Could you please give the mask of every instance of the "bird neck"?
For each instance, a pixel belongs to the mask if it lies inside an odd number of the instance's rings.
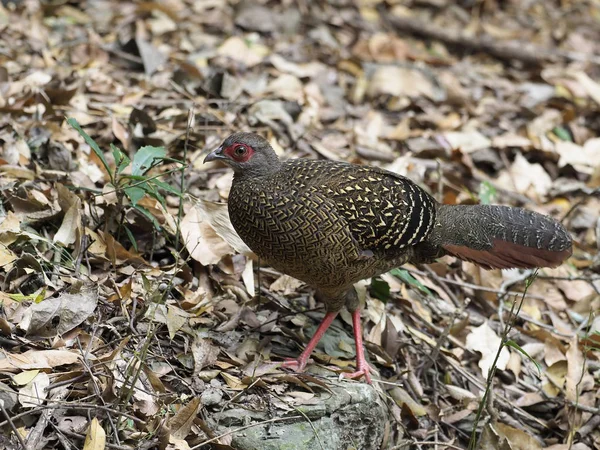
[[[261,164],[253,165],[246,167],[242,169],[238,169],[234,167],[234,181],[244,181],[266,177],[271,177],[277,174],[281,168],[281,162],[277,158],[273,158],[273,160],[269,160],[268,164]]]

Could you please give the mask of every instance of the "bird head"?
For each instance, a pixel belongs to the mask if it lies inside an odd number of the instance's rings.
[[[236,175],[244,175],[259,176],[268,174],[274,172],[279,168],[280,162],[275,152],[267,140],[257,134],[245,132],[239,132],[231,135],[215,150],[205,157],[204,162],[216,161],[219,160],[232,167]]]

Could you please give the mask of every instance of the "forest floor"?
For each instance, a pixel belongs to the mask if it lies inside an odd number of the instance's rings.
[[[297,355],[323,313],[310,288],[259,263],[244,253],[228,222],[225,205],[233,173],[223,165],[202,163],[205,154],[235,130],[253,130],[267,137],[280,156],[332,159],[379,166],[411,178],[440,201],[453,204],[496,203],[523,207],[555,217],[566,226],[574,239],[574,255],[557,269],[489,271],[446,257],[431,266],[405,266],[359,286],[368,359],[379,373],[374,384],[385,405],[378,448],[600,450],[600,2],[596,0],[372,0],[228,2],[224,0],[70,1],[1,0],[0,13],[0,447],[10,449],[127,448],[236,448],[236,430],[214,421],[233,407],[266,413],[262,425],[285,421],[319,402],[336,371],[354,367],[350,317],[346,311],[314,355],[314,364],[330,371],[295,374],[279,369],[263,370],[262,361]],[[311,423],[317,442],[326,439]]]

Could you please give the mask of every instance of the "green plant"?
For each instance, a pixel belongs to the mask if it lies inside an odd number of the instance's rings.
[[[518,351],[532,361],[540,372],[540,365],[534,360],[515,342],[508,337],[513,328],[522,306],[527,292],[537,276],[537,268],[525,281],[525,289],[520,299],[513,302],[509,313],[509,319],[505,324],[501,338],[501,342],[499,346],[492,365],[489,370],[486,382],[484,394],[479,404],[468,447],[469,450],[474,450],[478,448],[477,427],[481,419],[484,409],[488,404],[492,391],[494,379],[496,373],[498,360],[504,347],[510,347]]]
[[[121,218],[118,223],[117,238],[119,238],[121,229],[125,231],[134,248],[138,247],[131,231],[125,222],[125,214],[130,207],[142,215],[152,223],[156,230],[161,230],[161,226],[154,216],[142,205],[138,203],[146,195],[156,200],[166,209],[166,202],[160,190],[182,197],[181,191],[159,180],[158,177],[181,170],[181,167],[153,176],[149,176],[150,170],[163,163],[167,162],[183,164],[179,161],[166,157],[166,151],[164,147],[145,146],[136,151],[132,160],[120,149],[112,144],[110,146],[115,163],[114,169],[110,166],[98,144],[85,132],[74,118],[68,118],[67,122],[80,134],[101,162],[109,177],[109,190],[104,190],[100,195],[116,194],[117,216]],[[130,168],[129,173],[125,173],[127,168]]]

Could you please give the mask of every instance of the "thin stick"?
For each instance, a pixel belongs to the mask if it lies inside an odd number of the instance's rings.
[[[197,450],[201,448],[201,447],[224,437],[253,427],[281,421],[290,420],[302,419],[302,416],[292,416],[290,417],[285,417],[275,418],[252,424],[241,427],[234,430],[231,430],[216,437],[206,440],[199,444],[191,448],[190,450]]]
[[[19,443],[23,450],[26,450],[26,446],[24,441],[22,437],[18,431],[11,418],[5,408],[4,403],[3,401],[0,401],[0,407],[3,413],[6,418],[6,422],[9,423],[10,426],[12,430],[16,436],[19,442]]]

